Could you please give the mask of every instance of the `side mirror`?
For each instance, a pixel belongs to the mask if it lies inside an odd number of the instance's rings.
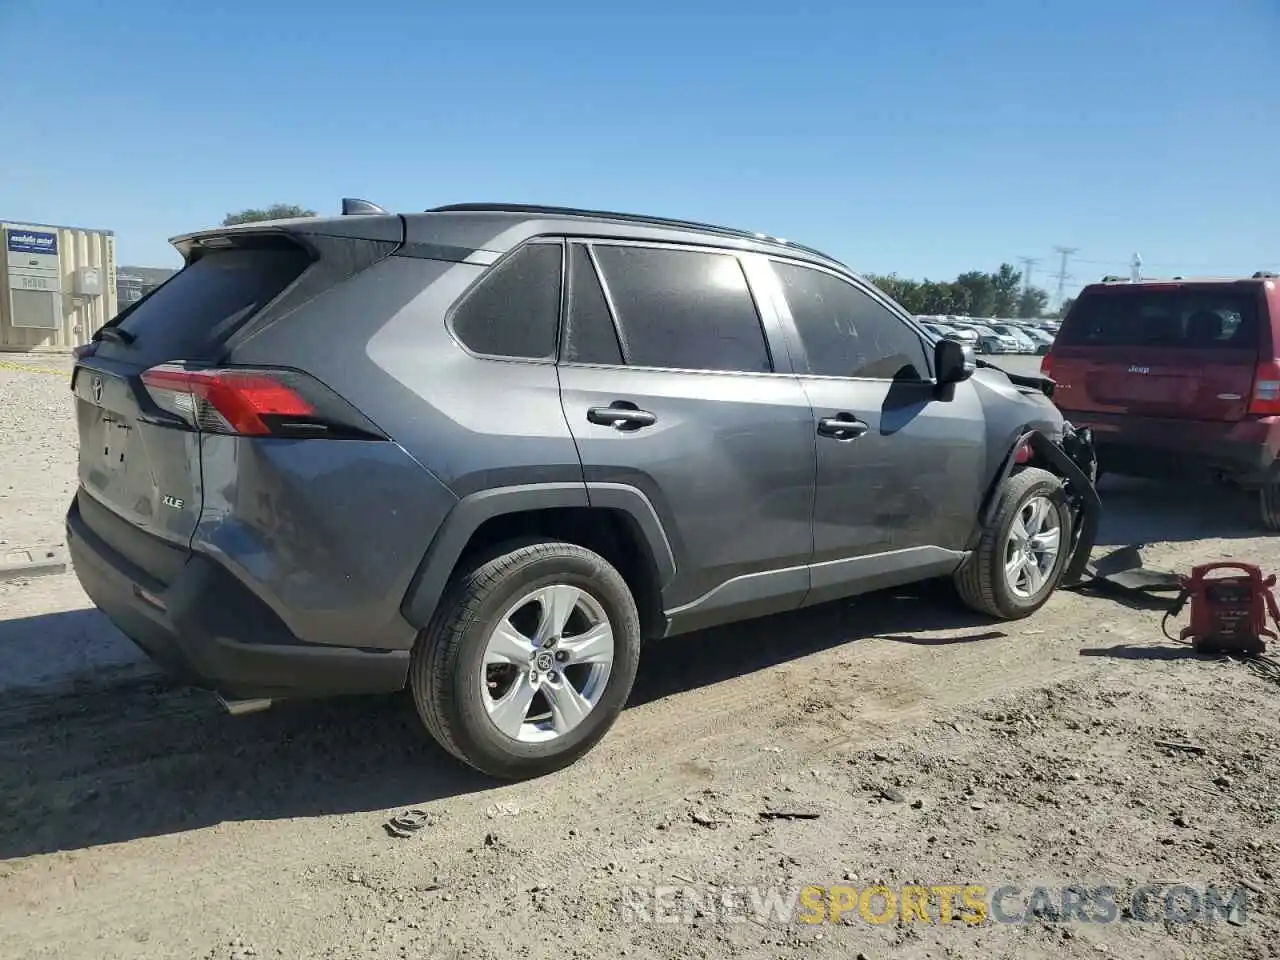
[[[976,369],[976,361],[973,346],[945,337],[936,342],[934,350],[934,365],[936,382],[940,386],[958,383],[970,378]]]

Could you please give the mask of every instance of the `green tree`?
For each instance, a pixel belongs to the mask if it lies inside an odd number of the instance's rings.
[[[973,317],[989,317],[996,314],[997,291],[993,279],[995,275],[979,271],[968,271],[958,276],[954,282],[956,301],[964,300],[962,311]]]
[[[1039,317],[1043,315],[1048,305],[1049,295],[1045,290],[1032,286],[1023,291],[1018,300],[1017,317],[1028,319]]]
[[[1055,313],[1056,318],[1063,318],[1071,308],[1075,301],[1075,297],[1069,297],[1064,299],[1064,300]]]
[[[1022,273],[1010,264],[1004,263],[994,272],[973,270],[961,274],[953,281],[916,280],[893,273],[885,275],[868,275],[867,279],[911,313],[918,315],[953,315],[974,317],[1031,318],[1044,315],[1050,298],[1047,292],[1038,287],[1022,288]]]
[[[292,204],[275,204],[267,208],[261,209],[249,208],[236,213],[229,213],[222,221],[223,226],[252,222],[317,216],[317,212]]]
[[[887,275],[871,275],[867,277],[876,287],[911,313],[922,313],[927,311],[921,309],[921,299],[920,294],[921,284],[917,281],[900,277],[895,274]]]
[[[990,275],[993,302],[992,307],[994,316],[1004,318],[1012,317],[1017,313],[1022,293],[1022,274],[1010,263],[1002,263],[996,272]]]
[[[920,293],[921,309],[913,312],[924,314],[952,314],[961,315],[969,312],[968,291],[953,282],[942,282],[926,280],[920,284]]]

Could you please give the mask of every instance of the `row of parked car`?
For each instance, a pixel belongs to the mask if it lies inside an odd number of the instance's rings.
[[[927,329],[941,337],[948,337],[972,344],[976,352],[987,354],[1027,354],[1044,355],[1048,353],[1059,326],[1056,320],[991,319],[944,316],[917,316]]]

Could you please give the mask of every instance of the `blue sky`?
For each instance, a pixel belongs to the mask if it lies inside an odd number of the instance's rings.
[[[1033,281],[1049,283],[1058,244],[1080,248],[1069,269],[1079,281],[1116,271],[1138,250],[1153,272],[1280,270],[1280,5],[1270,0],[1094,0],[1049,4],[1012,0],[898,0],[827,2],[497,2],[229,0],[219,3],[0,0],[0,218],[115,229],[121,263],[176,264],[168,236],[218,222],[228,211],[280,201],[333,213],[341,196],[362,196],[403,211],[463,200],[511,200],[614,208],[722,222],[820,246],[860,270],[940,278],[1038,256]]]

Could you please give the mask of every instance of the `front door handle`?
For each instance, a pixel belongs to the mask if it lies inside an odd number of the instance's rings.
[[[657,416],[649,411],[641,410],[630,404],[623,406],[621,401],[608,407],[592,407],[587,410],[587,420],[593,424],[610,426],[618,430],[634,430],[655,424]]]
[[[836,439],[842,441],[849,441],[861,436],[867,432],[869,428],[866,423],[847,414],[841,414],[834,417],[821,418],[818,422],[817,431],[819,435]]]

